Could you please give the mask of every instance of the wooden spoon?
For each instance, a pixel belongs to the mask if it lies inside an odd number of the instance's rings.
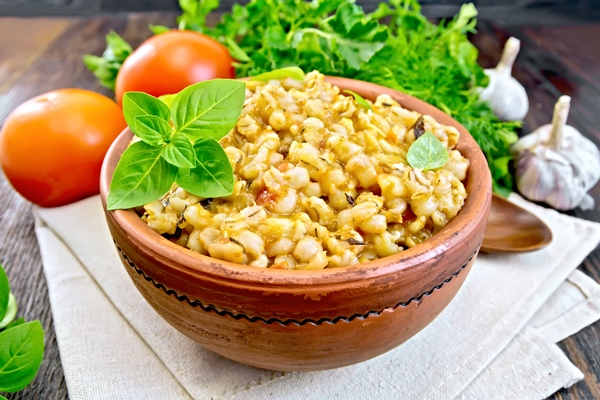
[[[497,195],[493,195],[491,208],[486,229],[481,247],[481,252],[492,253],[514,253],[534,251],[542,248],[548,245],[552,240],[552,233],[548,227],[538,218],[526,210]]]

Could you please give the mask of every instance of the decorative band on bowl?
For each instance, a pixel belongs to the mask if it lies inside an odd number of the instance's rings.
[[[113,239],[114,244],[124,262],[132,268],[135,272],[143,277],[146,281],[151,283],[158,289],[164,291],[167,295],[175,297],[179,301],[188,303],[191,307],[198,307],[207,312],[213,312],[221,316],[228,316],[237,320],[241,319],[245,319],[251,322],[262,322],[266,324],[273,324],[277,323],[283,326],[293,324],[301,326],[308,324],[319,325],[327,323],[334,324],[341,321],[346,322],[350,322],[356,319],[364,320],[369,317],[379,316],[382,313],[387,310],[393,311],[400,307],[406,307],[412,303],[420,301],[424,297],[428,297],[435,291],[439,290],[457,276],[464,270],[473,259],[478,252],[480,245],[479,245],[465,263],[455,272],[451,276],[429,290],[404,302],[400,302],[391,307],[386,307],[378,311],[370,311],[364,314],[354,314],[348,317],[340,316],[333,318],[322,318],[317,320],[309,319],[305,319],[300,321],[293,319],[282,320],[277,318],[266,319],[259,316],[252,316],[227,310],[221,310],[211,304],[205,305],[202,301],[190,299],[187,295],[182,295],[158,282],[146,274],[134,264]]]

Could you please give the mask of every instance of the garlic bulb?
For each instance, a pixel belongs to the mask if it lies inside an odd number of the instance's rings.
[[[503,121],[522,121],[529,109],[529,104],[527,94],[523,86],[515,79],[511,75],[512,67],[520,49],[520,41],[512,36],[506,43],[502,55],[501,59],[496,68],[492,69],[487,69],[484,71],[489,78],[489,85],[480,92],[480,100],[488,101],[495,115]]]
[[[593,187],[600,177],[600,152],[596,146],[573,127],[566,124],[571,100],[569,96],[561,96],[555,106],[552,124],[541,126],[532,133],[522,138],[512,146],[511,150],[515,156],[517,185],[520,192],[529,200],[545,202],[557,210],[569,210],[578,206],[584,209],[590,209],[594,207],[594,199],[586,192]]]

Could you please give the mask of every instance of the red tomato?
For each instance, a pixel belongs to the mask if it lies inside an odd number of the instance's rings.
[[[192,31],[172,31],[154,36],[147,40],[126,59],[118,73],[115,90],[117,101],[121,101],[123,94],[129,91],[139,91],[147,93],[156,97],[164,95],[177,93],[192,84],[203,81],[218,78],[234,78],[233,60],[226,47],[210,37]]]
[[[103,159],[112,142],[126,126],[120,107],[113,101],[97,93],[79,89],[62,89],[38,96],[20,105],[8,116],[0,133],[0,163],[8,180],[23,197],[41,206],[50,207],[63,205],[99,193],[99,176]]]

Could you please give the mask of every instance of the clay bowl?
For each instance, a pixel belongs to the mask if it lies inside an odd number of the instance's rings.
[[[206,348],[227,358],[261,368],[284,371],[310,371],[340,367],[370,359],[396,347],[427,326],[448,304],[456,294],[468,274],[480,247],[491,203],[491,179],[485,158],[474,140],[461,125],[441,111],[415,98],[378,85],[347,79],[331,77],[327,80],[343,89],[349,89],[372,101],[380,94],[387,93],[405,107],[432,116],[441,123],[454,126],[460,131],[461,137],[457,147],[471,162],[466,181],[467,199],[463,209],[444,229],[424,243],[396,255],[348,268],[313,271],[293,271],[262,269],[230,263],[201,255],[173,243],[151,230],[133,210],[106,211],[106,216],[111,233],[126,270],[137,288],[156,311],[174,327]],[[132,134],[127,129],[114,142],[105,159],[101,177],[101,194],[104,205],[113,171]]]

